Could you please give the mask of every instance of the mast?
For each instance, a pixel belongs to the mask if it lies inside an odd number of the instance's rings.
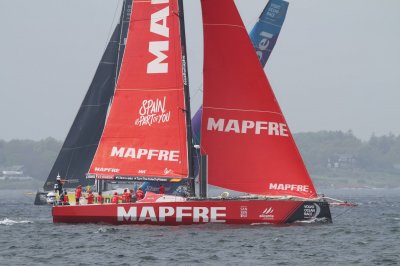
[[[184,17],[183,0],[178,0],[179,7],[180,29],[181,34],[182,58],[183,80],[184,85],[185,103],[186,120],[187,128],[186,126],[187,132],[188,154],[189,178],[190,186],[190,190],[191,196],[195,196],[195,185],[194,172],[193,165],[194,167],[193,158],[193,145],[191,119],[190,95],[189,88],[188,68],[187,63],[186,43],[185,26]]]

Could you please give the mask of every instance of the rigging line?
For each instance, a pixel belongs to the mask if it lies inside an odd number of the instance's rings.
[[[103,50],[103,54],[104,53],[107,47],[109,41],[111,37],[113,30],[113,26],[115,21],[116,15],[117,17],[117,12],[119,8],[120,2],[120,0],[116,0],[116,6],[113,17],[111,24],[109,28],[108,37],[106,41],[105,46]]]
[[[350,206],[346,211],[343,211],[343,212],[339,214],[332,218],[336,219],[336,218],[341,216],[342,215],[346,213],[352,209]]]
[[[192,97],[193,98],[194,98],[200,93],[198,92],[203,92],[203,84],[200,84],[198,88]]]
[[[230,24],[223,24],[209,23],[205,23],[202,25],[207,26],[222,26],[235,27],[246,30],[246,32],[247,32],[246,28],[240,25]]]
[[[220,110],[233,111],[250,112],[268,113],[276,114],[282,116],[282,114],[278,112],[269,111],[265,110],[259,110],[243,109],[239,109],[227,108],[211,107],[207,107],[203,106],[203,109],[209,109]]]

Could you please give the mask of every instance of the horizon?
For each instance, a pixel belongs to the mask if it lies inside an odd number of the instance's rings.
[[[327,133],[338,133],[338,132],[346,134],[347,133],[351,133],[351,135],[360,140],[364,142],[367,142],[371,140],[371,138],[376,137],[378,138],[383,137],[388,137],[393,136],[396,138],[400,137],[400,134],[394,134],[390,132],[385,134],[379,135],[372,133],[372,134],[368,139],[364,139],[359,136],[355,135],[353,131],[351,130],[320,130],[318,131],[312,131],[296,132],[291,134],[294,136],[300,134],[306,134]],[[64,139],[59,139],[53,136],[48,136],[39,139],[27,138],[14,138],[8,139],[0,138],[0,141],[10,142],[11,141],[36,141],[41,141],[45,140],[49,138],[53,139],[59,142],[63,142],[66,140]]]

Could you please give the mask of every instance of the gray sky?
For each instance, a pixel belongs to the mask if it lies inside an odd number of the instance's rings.
[[[380,135],[391,133],[400,134],[400,49],[400,0],[291,0],[286,20],[274,51],[266,67],[266,72],[293,133],[324,130],[353,130],[356,136],[367,139],[374,133]],[[40,139],[50,136],[60,139],[64,139],[90,83],[109,37],[116,8],[120,0],[0,0],[0,63],[0,139]],[[202,38],[200,7],[198,0],[185,0],[185,12],[190,78],[192,97],[192,109],[197,109],[201,102]],[[235,0],[246,26],[250,30],[268,0]]]

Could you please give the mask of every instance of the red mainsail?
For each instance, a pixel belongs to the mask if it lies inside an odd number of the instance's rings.
[[[184,178],[188,176],[188,149],[185,105],[183,60],[180,33],[179,9],[178,0],[153,0],[151,1],[134,1],[124,56],[111,108],[101,140],[90,169],[89,173],[100,175],[155,177]]]
[[[204,91],[201,144],[202,153],[208,155],[208,176],[209,184],[237,191],[262,195],[289,195],[312,198],[317,196],[314,186],[311,180],[269,83],[261,66],[233,0],[202,0],[204,39]]]

